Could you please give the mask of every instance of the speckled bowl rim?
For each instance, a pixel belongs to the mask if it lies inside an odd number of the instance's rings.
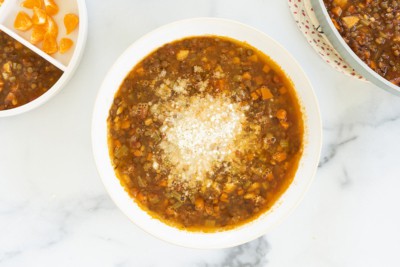
[[[341,36],[337,29],[335,27],[332,21],[324,4],[323,0],[311,0],[312,7],[313,7],[318,20],[321,24],[323,32],[334,47],[340,54],[347,63],[366,79],[381,88],[395,95],[400,96],[400,88],[382,77],[372,69],[354,53]]]
[[[88,27],[88,17],[86,5],[85,0],[76,0],[78,5],[79,15],[79,31],[75,50],[73,55],[68,65],[60,78],[50,89],[40,96],[32,101],[27,103],[23,105],[12,109],[4,110],[0,110],[0,117],[8,117],[18,115],[35,109],[40,106],[44,104],[61,91],[61,90],[69,81],[72,77],[78,67],[83,55],[85,49],[87,37]]]
[[[275,41],[263,33],[246,25],[230,20],[211,18],[195,18],[172,23],[157,29],[144,36],[131,45],[119,58],[107,74],[98,94],[94,109],[92,121],[92,144],[95,161],[102,181],[107,191],[114,202],[129,219],[145,231],[162,240],[185,247],[207,249],[232,247],[255,239],[263,235],[285,218],[298,204],[311,184],[318,165],[320,155],[322,138],[322,126],[318,104],[310,82],[300,66],[288,52]],[[115,93],[126,76],[137,63],[150,53],[164,44],[187,37],[206,35],[216,35],[225,36],[247,42],[267,54],[285,70],[295,85],[303,111],[305,126],[305,142],[303,154],[294,180],[286,191],[272,208],[257,219],[240,227],[231,230],[213,233],[191,232],[180,230],[165,224],[158,220],[153,218],[139,207],[123,188],[115,174],[110,160],[107,142],[107,118]]]

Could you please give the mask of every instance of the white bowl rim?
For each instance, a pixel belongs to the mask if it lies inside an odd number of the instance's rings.
[[[322,123],[318,103],[310,82],[298,63],[289,52],[273,39],[264,33],[244,24],[232,20],[217,18],[208,18],[200,17],[176,21],[156,29],[145,35],[133,43],[116,61],[107,74],[99,91],[95,103],[92,120],[92,144],[93,154],[98,171],[106,190],[119,209],[133,222],[143,230],[156,237],[167,242],[185,247],[204,249],[226,248],[242,244],[255,239],[266,233],[269,229],[282,221],[299,203],[310,186],[318,166],[322,143]],[[155,50],[151,49],[139,53],[138,59],[131,64],[128,71],[118,75],[119,80],[111,75],[118,73],[117,68],[135,51],[140,51],[140,47],[150,38],[163,36],[163,33],[185,27],[199,26],[205,24],[230,26],[258,36],[278,50],[296,71],[298,75],[297,79],[305,86],[299,90],[306,90],[307,94],[306,98],[310,104],[302,107],[304,113],[309,110],[313,112],[304,114],[306,144],[303,153],[298,172],[306,161],[307,167],[307,177],[302,180],[296,175],[293,182],[271,209],[252,222],[231,230],[213,233],[191,232],[178,229],[165,224],[158,220],[153,218],[140,208],[136,204],[123,189],[113,171],[108,152],[106,119],[114,94],[129,71],[142,59]],[[235,37],[230,34],[224,35],[215,33],[216,29],[210,29],[205,34],[184,34],[180,37],[162,41],[159,45],[155,45],[155,49],[172,41],[181,39],[185,37],[211,35],[225,36],[239,40],[244,40]],[[283,199],[292,190],[297,190],[295,199],[289,208]],[[285,206],[285,210],[279,212],[272,222],[268,221],[273,213],[277,214],[277,210],[282,210],[281,206]],[[306,99],[297,91],[301,103]],[[249,44],[263,51],[259,46],[245,40]],[[309,119],[314,124],[314,128],[308,128]],[[281,67],[281,62],[274,59],[274,55],[268,54]],[[306,136],[306,132],[312,132],[313,139]],[[112,95],[111,99],[104,99],[107,93]],[[117,84],[114,88],[108,87],[108,83]],[[296,81],[287,73],[294,83],[296,88]],[[297,187],[301,182],[301,189],[291,189]],[[264,226],[264,222],[269,222],[268,227]],[[106,101],[109,105],[103,105]],[[100,118],[100,114],[105,116]],[[107,170],[110,175],[106,175]]]
[[[21,106],[14,108],[0,111],[0,117],[8,117],[18,115],[32,110],[44,104],[58,93],[59,93],[72,77],[76,70],[82,58],[86,43],[87,38],[88,24],[88,17],[86,5],[85,0],[76,0],[78,5],[79,15],[79,31],[75,50],[73,55],[69,63],[59,80],[47,91],[43,94],[37,98]]]

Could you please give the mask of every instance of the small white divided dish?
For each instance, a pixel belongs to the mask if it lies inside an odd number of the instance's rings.
[[[86,42],[88,25],[88,20],[85,0],[55,1],[59,8],[59,12],[53,17],[59,28],[59,33],[57,41],[59,42],[62,37],[67,37],[73,40],[74,44],[70,51],[64,54],[56,53],[53,55],[49,55],[44,52],[38,47],[29,42],[31,31],[23,32],[15,29],[13,25],[16,17],[19,11],[23,11],[31,15],[31,10],[21,7],[21,3],[25,0],[5,0],[3,4],[0,8],[0,30],[19,42],[47,61],[55,66],[64,73],[57,82],[46,92],[35,100],[18,107],[11,109],[0,111],[0,117],[5,117],[20,114],[31,110],[42,105],[59,92],[72,76],[78,66],[83,54]],[[79,23],[78,28],[72,33],[66,36],[63,20],[65,14],[73,13],[79,16]]]
[[[93,151],[98,170],[106,189],[113,200],[126,216],[138,226],[149,233],[161,239],[171,243],[186,247],[209,249],[231,247],[256,239],[269,231],[286,217],[298,204],[310,185],[318,165],[321,147],[322,135],[322,128],[318,104],[311,85],[307,77],[297,62],[284,48],[271,38],[259,31],[243,24],[229,20],[209,18],[197,18],[172,23],[162,27],[144,36],[129,47],[114,64],[106,76],[98,95],[94,110],[92,125],[92,139]],[[224,36],[248,43],[268,55],[283,69],[293,82],[301,104],[305,126],[303,155],[293,182],[271,209],[257,219],[233,230],[212,233],[192,232],[181,230],[167,225],[149,215],[139,207],[123,188],[115,174],[109,155],[107,140],[107,120],[114,95],[127,75],[136,64],[153,51],[167,43],[187,37],[213,35]]]

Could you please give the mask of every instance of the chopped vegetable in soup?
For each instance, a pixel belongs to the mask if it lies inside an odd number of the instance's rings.
[[[116,94],[108,117],[109,150],[116,174],[127,191],[140,207],[156,218],[168,224],[184,230],[210,232],[230,229],[255,219],[270,208],[291,183],[298,166],[303,144],[303,122],[299,104],[291,82],[280,68],[265,55],[245,43],[217,36],[192,37],[166,44],[149,55],[136,65],[127,76]]]

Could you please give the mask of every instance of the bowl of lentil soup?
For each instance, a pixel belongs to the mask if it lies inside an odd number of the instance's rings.
[[[398,1],[358,0],[310,0],[315,11],[324,33],[335,48],[340,54],[354,69],[368,80],[380,87],[396,95],[400,95],[400,5]]]
[[[131,45],[109,71],[98,94],[93,115],[92,130],[92,145],[97,168],[107,191],[118,207],[137,225],[149,233],[163,240],[186,247],[207,248],[222,248],[241,244],[261,236],[280,221],[296,206],[310,184],[318,164],[321,144],[321,124],[318,106],[311,86],[303,71],[286,50],[266,35],[252,28],[236,22],[220,19],[200,18],[176,22],[160,28],[148,34]]]
[[[87,33],[87,19],[86,6],[83,0],[68,1],[50,0],[20,0],[16,1],[4,0],[0,8],[0,69],[1,73],[0,80],[0,117],[10,116],[23,113],[40,106],[60,91],[72,76],[78,65],[84,50]]]

